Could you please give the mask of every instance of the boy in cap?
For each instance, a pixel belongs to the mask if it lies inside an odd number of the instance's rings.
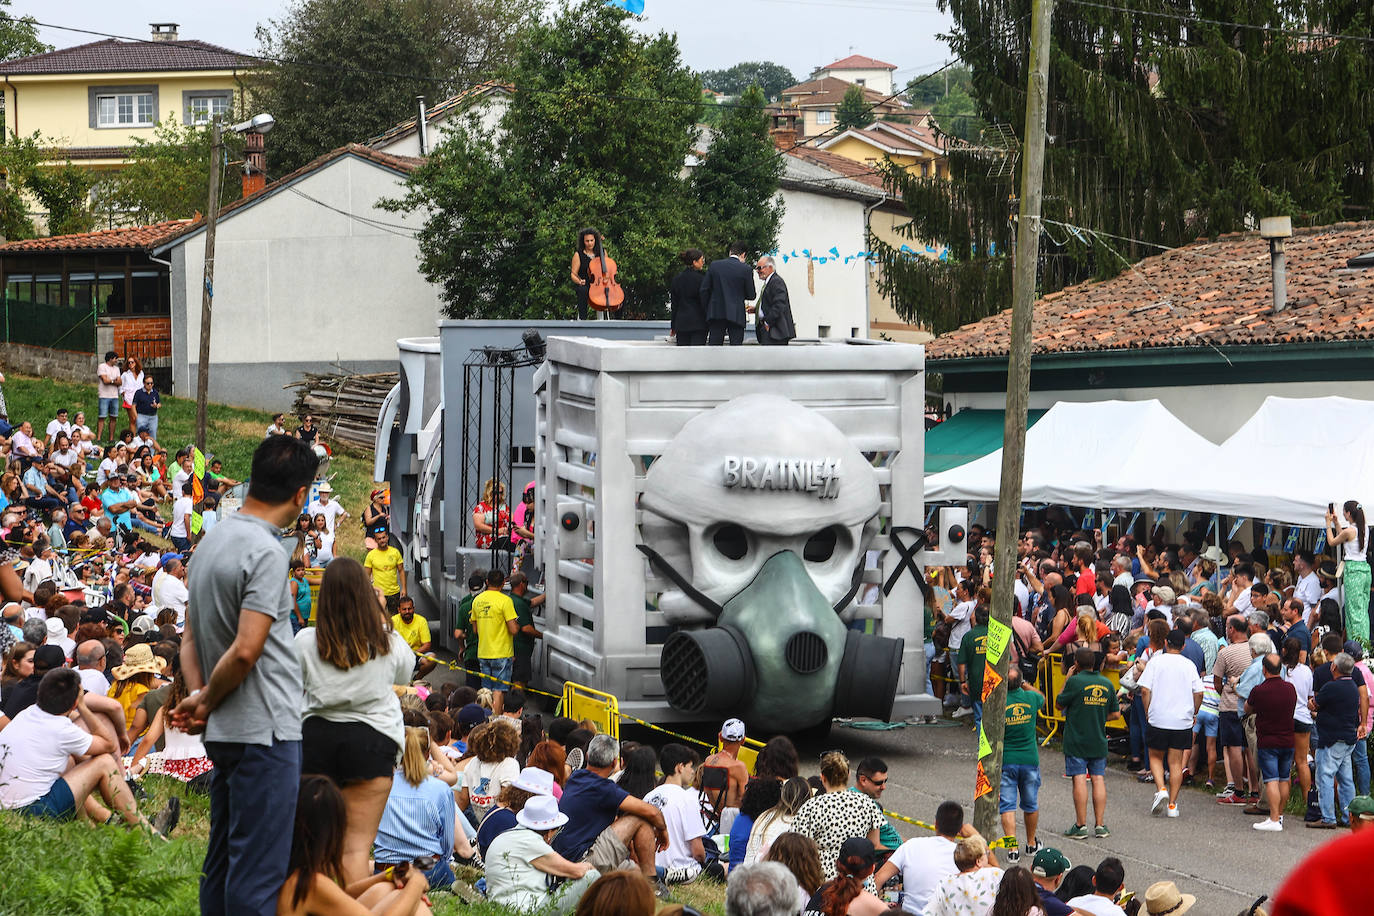
[[[1032,876],[1041,900],[1040,908],[1046,916],[1072,916],[1073,910],[1056,896],[1056,892],[1062,883],[1064,874],[1071,868],[1071,864],[1061,851],[1051,847],[1043,847],[1035,854],[1032,864]]]
[[[748,767],[737,758],[747,732],[744,724],[739,718],[730,718],[723,723],[719,733],[719,750],[707,757],[701,768],[724,768],[727,772],[727,781],[722,814],[721,832],[728,832],[729,823],[724,812],[733,809],[737,810],[749,777]]]

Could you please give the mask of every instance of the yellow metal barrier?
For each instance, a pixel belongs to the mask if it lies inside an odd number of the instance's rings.
[[[1036,687],[1047,698],[1040,714],[1041,723],[1040,728],[1044,735],[1040,745],[1047,746],[1059,732],[1066,718],[1056,703],[1056,698],[1063,689],[1067,676],[1063,668],[1064,654],[1056,652],[1042,655],[1040,659]],[[1108,731],[1123,732],[1129,730],[1122,711],[1122,718],[1108,721],[1106,727]],[[1115,691],[1120,689],[1120,672],[1116,670],[1105,670],[1100,673],[1108,679]]]
[[[571,682],[565,682],[562,698],[563,715],[576,720],[587,719],[595,723],[600,733],[609,735],[618,740],[620,717],[617,698],[613,695]]]
[[[758,755],[764,746],[763,742],[746,737],[738,753],[737,758],[746,765],[751,776],[755,774],[755,768]],[[715,750],[719,753],[723,748],[718,740]]]

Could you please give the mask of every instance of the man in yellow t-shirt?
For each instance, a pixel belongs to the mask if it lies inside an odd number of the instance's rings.
[[[494,568],[487,576],[486,589],[473,600],[470,618],[477,632],[479,668],[483,676],[483,686],[489,687],[495,692],[503,691],[512,679],[514,654],[513,636],[518,630],[517,617],[512,600],[502,590],[505,580],[504,571]]]
[[[416,653],[428,653],[432,647],[431,637],[428,622],[425,617],[416,614],[413,599],[408,596],[399,599],[399,612],[390,619],[395,630]],[[436,661],[417,656],[414,679],[421,679],[436,667]]]
[[[401,597],[406,595],[406,578],[403,556],[398,549],[389,545],[389,537],[385,531],[379,531],[375,536],[377,547],[369,551],[365,558],[364,565],[367,569],[373,585],[381,590],[385,601],[388,613],[394,615],[398,612]]]

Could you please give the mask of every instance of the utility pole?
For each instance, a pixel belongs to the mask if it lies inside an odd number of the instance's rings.
[[[206,436],[214,267],[216,227],[219,208],[221,161],[223,148],[221,125],[217,119],[212,126],[212,142],[210,168],[209,198],[207,206],[202,300],[196,397],[197,401],[195,443],[203,454],[206,450]]]
[[[1035,298],[1045,152],[1049,54],[1053,0],[1033,0],[1032,5],[1022,181],[1014,258],[1012,315],[1001,476],[999,494],[990,631],[1010,627],[1013,613],[1027,418],[1033,308]],[[975,799],[974,826],[989,841],[1001,836],[998,809],[998,795],[1002,765],[1005,722],[1006,677],[1010,653],[1004,650],[987,668],[998,675],[998,682],[983,705],[982,728],[992,752],[979,762],[991,790]]]

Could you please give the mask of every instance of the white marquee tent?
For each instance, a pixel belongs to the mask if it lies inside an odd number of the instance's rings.
[[[1199,435],[1156,401],[1057,402],[1027,433],[1022,502],[1116,509],[1172,509],[1251,518],[1310,527],[1321,527],[1327,503],[1352,499],[1374,504],[1374,402],[1339,398],[1292,399],[1271,397],[1231,438],[1219,446]],[[999,490],[1002,454],[1001,450],[926,478],[926,500],[933,502],[996,502]]]

